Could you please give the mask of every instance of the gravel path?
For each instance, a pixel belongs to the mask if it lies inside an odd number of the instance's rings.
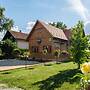
[[[10,59],[3,59],[5,60],[0,60],[0,66],[15,66],[28,64],[29,65],[36,64],[40,62],[32,61],[28,61],[22,60]]]

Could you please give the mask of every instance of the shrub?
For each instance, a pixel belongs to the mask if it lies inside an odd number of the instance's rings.
[[[23,49],[19,48],[19,49],[21,53],[21,55],[25,54],[23,53],[29,51],[27,49]]]
[[[49,52],[47,51],[49,50],[45,49],[41,52],[45,55]]]
[[[5,40],[0,42],[0,47],[2,51],[2,55],[3,54],[5,58],[13,58],[13,50],[17,47],[15,42],[10,41],[12,40],[7,39]]]
[[[55,50],[54,52],[54,56],[59,57],[60,55],[60,50]]]
[[[0,48],[0,57],[2,54],[2,50]]]
[[[90,50],[86,50],[86,55],[89,60],[90,57]]]
[[[17,48],[13,50],[13,54],[14,58],[18,58],[19,57],[21,53],[20,49]]]
[[[25,51],[24,53],[23,51],[23,55],[21,55],[20,54],[19,59],[23,60],[27,60],[30,56],[30,52],[29,51]]]
[[[70,54],[66,51],[64,50],[60,53],[63,54]]]

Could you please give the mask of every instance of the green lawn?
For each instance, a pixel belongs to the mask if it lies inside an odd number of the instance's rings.
[[[54,63],[44,64],[46,65],[42,64],[29,67],[26,70],[25,68],[17,69],[13,70],[5,71],[0,72],[0,84],[6,84],[10,87],[16,87],[21,88],[25,90],[76,90],[79,80],[75,78],[76,79],[72,79],[75,74],[79,72],[76,68],[77,68],[77,66],[71,62],[66,62],[68,63],[60,63],[62,64],[58,63],[59,64]]]

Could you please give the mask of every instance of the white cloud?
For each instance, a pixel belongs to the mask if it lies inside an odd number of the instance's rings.
[[[12,31],[16,31],[19,32],[20,31],[18,26],[15,26],[11,28]]]
[[[31,21],[27,23],[27,27],[26,28],[27,30],[31,30],[35,23],[34,21]]]
[[[70,4],[72,9],[76,11],[83,19],[86,23],[89,19],[90,21],[89,13],[88,9],[85,7],[81,0],[68,0],[69,4]]]

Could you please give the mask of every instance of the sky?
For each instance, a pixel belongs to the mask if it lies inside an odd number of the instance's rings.
[[[49,22],[54,22],[61,21],[65,23],[68,27],[68,28],[72,27],[76,24],[78,20],[83,20],[85,24],[85,25],[89,24],[88,27],[90,24],[90,0],[0,0],[0,6],[4,7],[6,9],[5,14],[5,16],[14,20],[14,30],[19,30],[17,29],[24,31],[22,32],[26,32],[29,33],[31,28],[37,19],[42,21]],[[88,33],[90,32],[88,28],[87,28],[86,32]]]

